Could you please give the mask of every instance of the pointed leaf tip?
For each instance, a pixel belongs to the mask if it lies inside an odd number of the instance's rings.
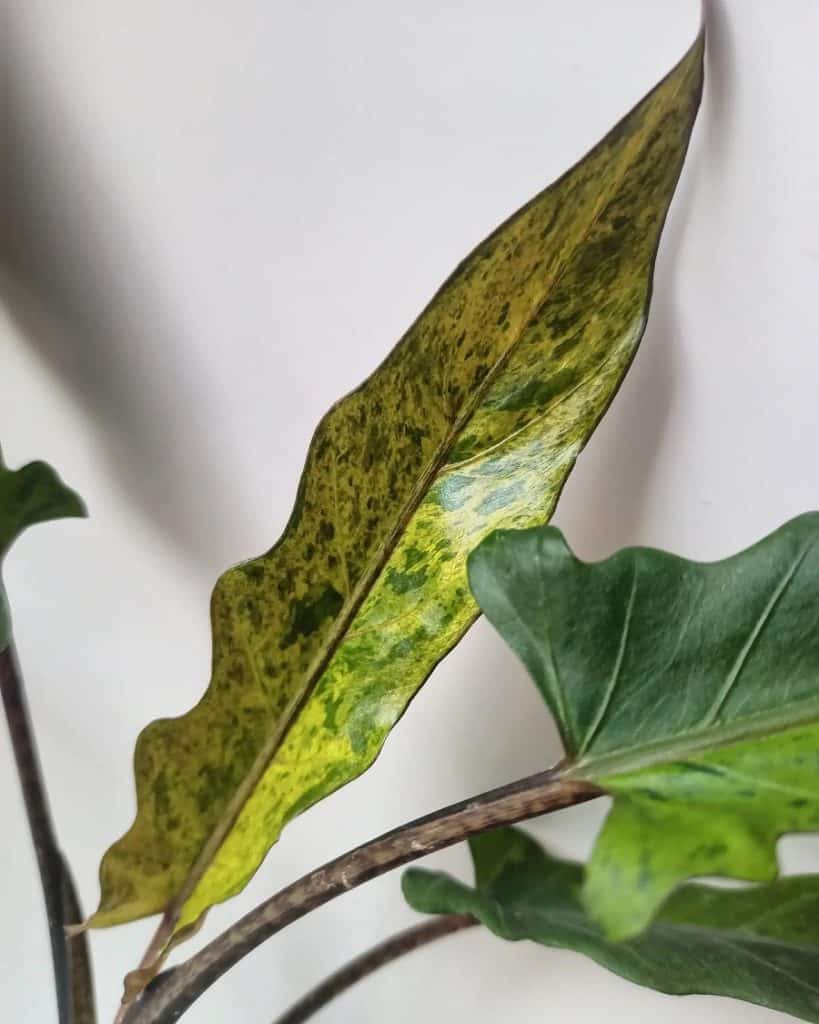
[[[42,461],[31,462],[17,470],[7,468],[0,451],[0,560],[5,555],[13,542],[27,527],[40,523],[64,518],[88,516],[80,496],[64,483],[54,469],[48,464]]]
[[[283,536],[271,551],[223,574],[212,599],[213,653],[211,683],[200,704],[179,719],[155,721],[140,736],[134,758],[139,808],[133,825],[103,858],[101,904],[91,923],[102,927],[164,910],[162,939],[245,886],[288,820],[365,771],[432,668],[457,643],[478,613],[466,581],[466,555],[489,531],[548,521],[566,476],[619,386],[643,334],[659,237],[685,155],[701,92],[701,54],[694,50],[579,163],[492,233],[454,272],[386,360],[363,385],[332,408],[319,425],[311,444],[294,511]]]
[[[5,464],[0,450],[0,564],[16,538],[30,526],[43,522],[72,517],[83,517],[87,514],[81,498],[62,481],[54,469],[43,461],[32,462],[17,470],[11,470]],[[11,623],[2,583],[0,579],[0,651],[5,650],[11,641]]]

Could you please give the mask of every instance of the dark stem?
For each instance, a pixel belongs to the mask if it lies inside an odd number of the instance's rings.
[[[440,916],[405,930],[377,945],[328,977],[275,1021],[274,1024],[302,1024],[330,1002],[361,980],[387,964],[437,939],[477,925],[477,921],[473,916],[452,914]]]
[[[59,1024],[93,1024],[95,1017],[90,960],[85,937],[69,939],[64,930],[66,925],[80,923],[82,917],[73,882],[57,842],[41,771],[18,662],[12,644],[0,653],[0,689],[30,830],[37,860],[45,902],[55,978]]]
[[[598,797],[603,792],[591,784],[562,777],[559,769],[543,772],[441,810],[396,829],[349,852],[302,877],[250,912],[183,964],[158,976],[124,1017],[128,1024],[172,1024],[225,972],[266,939],[309,912],[365,882],[402,865],[486,831],[518,822]]]

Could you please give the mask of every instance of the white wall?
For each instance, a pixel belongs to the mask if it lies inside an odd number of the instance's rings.
[[[310,432],[324,409],[373,369],[457,260],[494,225],[577,158],[671,66],[692,39],[699,16],[695,0],[507,0],[416,0],[412,3],[146,0],[9,0],[1,41],[8,100],[2,138],[6,227],[0,348],[0,438],[10,462],[49,458],[86,497],[93,518],[32,529],[7,561],[7,581],[56,816],[88,909],[95,904],[97,858],[133,816],[130,755],[137,731],[152,717],[181,712],[196,700],[208,679],[208,590],[222,567],[269,547],[286,521]],[[817,127],[819,7],[813,0],[726,0],[713,6],[705,107],[662,248],[649,330],[627,384],[573,475],[558,520],[581,553],[596,557],[630,541],[657,544],[703,558],[727,555],[819,501],[816,296],[819,283],[819,132]],[[432,678],[368,775],[291,825],[246,893],[212,913],[204,939],[300,872],[403,820],[534,770],[556,757],[555,734],[522,670],[486,625],[481,623]],[[624,1019],[755,1024],[784,1018],[736,1003],[696,998],[674,1001],[626,984],[579,957],[473,933],[417,954],[358,988],[323,1015],[327,1022],[510,1021]],[[343,960],[411,920],[392,875],[360,888],[270,941],[204,997],[185,1020],[263,1022]],[[4,735],[0,739],[0,811],[3,823],[0,977],[3,1020],[36,1024],[52,1021],[48,954],[33,863]],[[135,964],[153,921],[93,935],[103,1020],[111,1015],[123,971]],[[604,809],[592,805],[543,820],[534,830],[560,852],[584,853]],[[785,843],[790,866],[816,867],[816,846],[804,839]],[[427,862],[465,872],[465,853],[454,849]]]

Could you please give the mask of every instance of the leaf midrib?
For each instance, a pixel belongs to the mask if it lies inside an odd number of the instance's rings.
[[[637,141],[624,148],[614,185],[598,202],[576,243],[566,251],[562,265],[557,268],[539,303],[533,307],[514,340],[487,373],[435,451],[427,468],[396,518],[395,526],[375,552],[369,567],[365,569],[331,627],[324,646],[308,668],[302,688],[290,701],[278,723],[229,801],[178,891],[167,905],[160,930],[173,930],[182,910],[239,817],[244,806],[312,694],[316,685],[343,641],[363,602],[377,580],[433,482],[446,465],[445,456],[480,405],[486,392],[516,350],[527,327],[537,317],[551,297],[571,261],[571,257],[585,241],[601,215],[619,189],[632,162],[645,146],[650,133],[644,129],[635,137]],[[537,202],[545,192],[555,187],[572,173],[582,161],[603,144],[603,139],[546,189],[495,229],[481,245],[486,245],[511,221]],[[639,101],[626,117],[630,115],[665,83],[691,55],[690,50],[664,79]],[[659,109],[663,111],[674,102],[685,78],[681,78],[673,92]],[[454,273],[441,287],[426,306],[424,312],[453,280]],[[656,112],[649,125],[655,125],[661,117]],[[413,331],[414,323],[403,337]]]
[[[506,912],[515,914],[520,924],[525,924],[527,918],[541,918],[546,933],[553,924],[563,922],[565,927],[574,928],[611,946],[632,951],[641,938],[653,937],[660,933],[668,932],[679,941],[680,933],[699,936],[709,941],[734,945],[774,945],[813,955],[819,954],[819,942],[799,942],[792,939],[775,936],[766,936],[743,930],[741,926],[733,925],[727,928],[717,926],[657,918],[647,933],[625,942],[612,942],[590,919],[582,907],[571,904],[562,908],[548,907],[532,907],[531,903],[523,901],[513,905],[504,905]]]
[[[819,695],[753,715],[746,716],[739,721],[692,731],[678,737],[665,738],[607,753],[596,757],[583,757],[566,765],[561,777],[602,783],[606,777],[636,772],[651,767],[678,762],[698,753],[718,751],[744,741],[763,738],[819,723]]]

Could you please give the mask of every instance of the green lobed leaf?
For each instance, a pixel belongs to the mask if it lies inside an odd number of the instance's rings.
[[[313,437],[293,513],[282,538],[269,553],[228,571],[218,581],[212,598],[213,666],[210,686],[199,704],[182,718],[152,723],[138,739],[135,757],[138,809],[132,829],[107,852],[101,867],[102,901],[90,924],[109,925],[164,910],[163,929],[182,928],[245,885],[288,820],[363,772],[375,759],[387,735],[438,661],[455,645],[478,614],[466,583],[465,556],[491,529],[547,521],[568,472],[615,393],[643,333],[659,236],[689,140],[702,86],[702,38],[678,65],[585,159],[501,226],[459,266],[390,355],[362,386],[329,410]]]
[[[40,461],[30,463],[17,470],[7,468],[0,451],[0,563],[16,538],[28,527],[42,522],[69,517],[81,517],[87,515],[84,506],[78,495],[64,484],[51,466]],[[11,643],[11,624],[2,581],[0,577],[0,653]]]
[[[673,888],[686,877],[718,875],[763,882],[777,875],[776,842],[782,833],[819,830],[819,512],[795,519],[749,549],[717,563],[699,563],[647,548],[624,549],[602,562],[587,564],[574,557],[558,529],[548,527],[494,534],[470,557],[470,585],[483,611],[524,662],[558,722],[567,754],[563,776],[593,782],[616,797],[592,855],[583,894],[590,911],[614,939],[641,931]]]
[[[509,940],[529,939],[550,947],[578,951],[632,982],[669,994],[705,994],[732,997],[819,1023],[819,876],[790,877],[768,885],[738,891],[691,884],[681,887],[666,904],[648,931],[625,942],[613,942],[587,912],[580,894],[583,877],[583,866],[551,857],[533,839],[512,828],[473,838],[470,845],[477,878],[473,888],[445,874],[419,869],[407,870],[402,881],[405,898],[418,912],[471,914],[499,937]]]

